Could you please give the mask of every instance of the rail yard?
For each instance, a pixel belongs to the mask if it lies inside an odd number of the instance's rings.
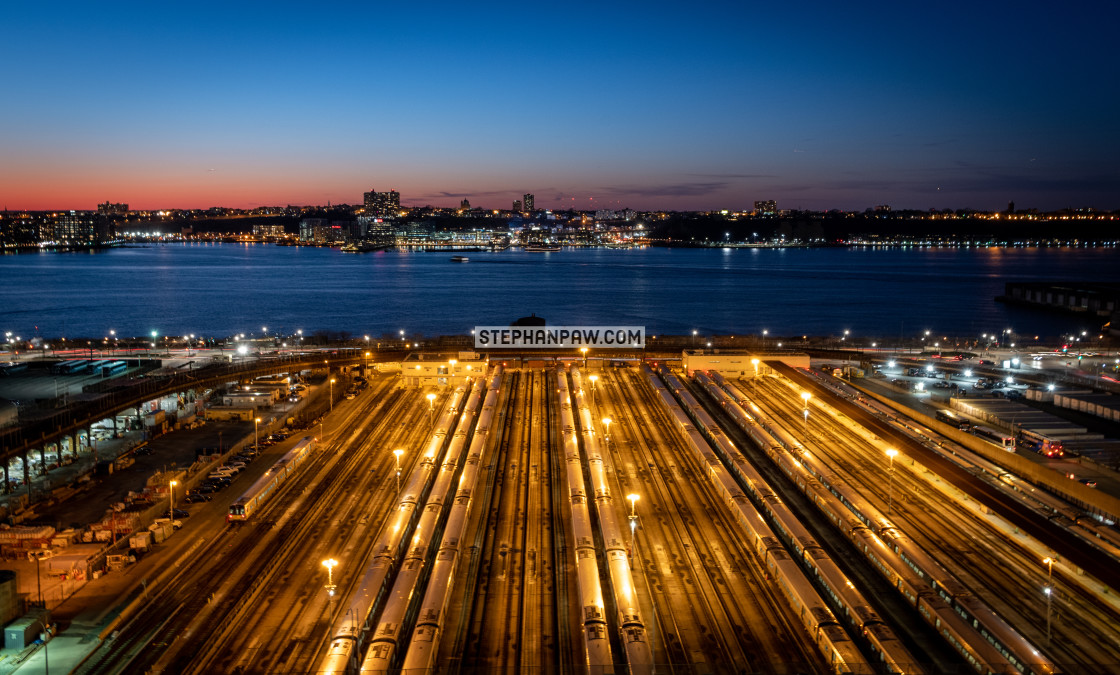
[[[774,362],[744,378],[639,361],[595,366],[573,359],[555,366],[506,368],[496,363],[464,382],[441,387],[403,387],[398,373],[370,376],[370,387],[334,406],[320,426],[301,431],[260,457],[197,514],[196,540],[167,563],[161,581],[133,600],[129,618],[78,669],[84,673],[633,673],[1102,673],[1120,669],[1120,606],[1114,585],[1120,574],[1113,529],[1067,527],[1008,486],[1006,476],[930,429],[869,403],[834,378]]]

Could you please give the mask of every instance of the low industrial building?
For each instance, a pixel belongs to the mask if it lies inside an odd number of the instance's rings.
[[[685,350],[682,354],[682,366],[690,376],[697,371],[717,372],[725,376],[734,378],[767,375],[770,371],[766,361],[775,361],[797,368],[810,368],[810,359],[808,354],[797,352],[769,352],[735,351],[716,349],[706,349],[704,350]]]
[[[280,399],[282,391],[278,389],[271,389],[256,388],[249,390],[235,390],[222,395],[222,405],[233,407],[262,408],[269,407]],[[282,390],[285,395],[287,390]]]
[[[453,354],[432,354],[412,353],[401,363],[402,385],[406,387],[443,387],[447,386],[456,387],[464,384],[467,380],[484,374],[489,363],[487,358],[474,352],[460,352]]]

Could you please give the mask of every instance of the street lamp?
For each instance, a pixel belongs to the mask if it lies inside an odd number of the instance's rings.
[[[430,427],[434,425],[434,401],[436,397],[435,393],[430,393],[426,395],[426,397],[429,403],[429,425]]]
[[[610,442],[609,429],[612,422],[611,418],[605,417],[601,420],[605,427],[605,441],[607,446],[608,452],[610,448]]]
[[[455,367],[458,362],[454,359],[450,359],[448,363],[449,363],[449,376],[451,384],[454,385],[454,375]]]
[[[335,585],[333,583],[333,568],[338,565],[338,561],[331,559],[322,560],[322,565],[326,567],[328,571],[328,583],[327,587],[329,595],[333,597],[335,589]]]
[[[1050,557],[1046,557],[1043,561],[1048,567],[1048,578],[1047,585],[1044,590],[1047,600],[1047,629],[1046,633],[1047,637],[1047,645],[1051,640],[1051,610],[1053,590],[1052,583],[1052,567],[1055,560]]]
[[[169,518],[174,522],[174,488],[178,483],[174,480],[169,482],[170,503],[169,501]]]
[[[580,347],[580,351],[583,357],[583,366],[585,370],[587,367],[587,359],[588,347]]]
[[[591,375],[589,378],[590,381],[592,386],[591,388],[592,390],[593,395],[594,394],[596,390],[596,384],[598,379],[598,375]]]
[[[401,472],[400,465],[400,458],[404,452],[404,450],[399,448],[393,451],[396,463],[396,472],[397,492],[398,496],[400,492],[400,476]]]
[[[888,515],[891,515],[893,507],[893,465],[894,459],[898,454],[898,450],[891,448],[887,448],[886,453],[889,459],[889,480],[888,503]]]
[[[626,496],[631,505],[631,512],[628,518],[631,532],[631,540],[628,552],[631,557],[633,556],[633,550],[635,542],[636,522],[637,522],[636,509],[636,503],[640,497],[637,493],[632,493]]]
[[[254,419],[254,451],[259,455],[259,423],[262,419],[258,417]]]
[[[752,391],[754,391],[756,386],[756,381],[758,377],[759,373],[759,365],[760,361],[756,358],[752,358],[751,363],[754,369],[754,377],[752,380]]]
[[[809,409],[808,407],[811,396],[810,392],[802,392],[800,395],[803,400],[804,406],[803,415],[804,413],[804,421],[807,430],[807,422],[809,414]]]
[[[335,382],[335,378],[330,378],[329,382],[330,386],[330,412],[333,412],[333,385]]]

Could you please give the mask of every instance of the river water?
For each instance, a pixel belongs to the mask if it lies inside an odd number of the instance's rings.
[[[0,255],[0,333],[10,331],[22,337],[102,337],[112,329],[120,336],[158,334],[224,337],[237,333],[333,331],[375,336],[403,331],[429,336],[467,333],[474,325],[503,325],[534,312],[553,325],[644,325],[649,334],[749,334],[838,336],[848,329],[854,337],[889,339],[916,336],[929,329],[936,335],[971,336],[1011,329],[1021,335],[1053,337],[1073,331],[1098,332],[1103,319],[1073,317],[1004,305],[995,301],[1009,281],[1120,281],[1120,256],[1115,248],[1005,248],[629,249],[567,249],[552,253],[469,252],[469,263],[451,262],[449,253],[413,252],[343,253],[336,249],[245,244],[188,243],[113,249],[92,253],[45,253]]]

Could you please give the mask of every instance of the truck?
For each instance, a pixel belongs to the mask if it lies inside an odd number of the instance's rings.
[[[135,552],[144,553],[148,551],[152,544],[152,535],[151,531],[144,531],[132,535],[129,540],[130,549]]]

